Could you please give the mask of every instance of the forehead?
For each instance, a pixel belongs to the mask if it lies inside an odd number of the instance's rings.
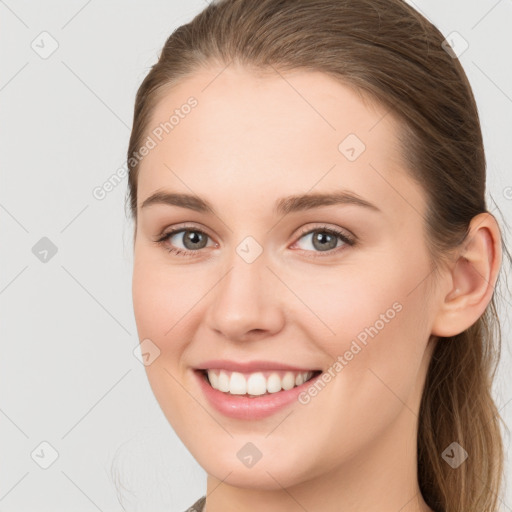
[[[310,71],[278,72],[261,74],[242,68],[231,66],[201,69],[166,92],[157,104],[146,130],[155,145],[141,163],[138,185],[138,204],[157,189],[163,188],[213,197],[212,202],[227,203],[241,191],[249,202],[253,197],[262,209],[274,197],[312,190],[322,192],[338,188],[350,189],[376,203],[396,209],[404,206],[403,194],[407,194],[421,208],[423,193],[407,174],[398,138],[399,122],[382,105],[364,100],[354,89],[323,73]]]

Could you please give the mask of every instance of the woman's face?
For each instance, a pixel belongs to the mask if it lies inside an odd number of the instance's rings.
[[[195,458],[209,474],[231,485],[263,489],[288,487],[341,470],[346,478],[390,464],[404,464],[415,476],[417,412],[432,346],[429,340],[437,301],[429,286],[432,277],[425,240],[424,215],[426,204],[422,189],[409,177],[398,146],[396,121],[385,109],[362,102],[357,93],[322,73],[304,71],[259,78],[244,68],[205,68],[179,84],[159,102],[150,123],[138,183],[138,202],[133,281],[133,302],[139,337],[148,354],[146,372],[156,397],[169,422]],[[166,200],[145,201],[156,193],[169,194]],[[155,242],[174,229],[179,230],[159,244]],[[206,380],[203,370],[209,371],[215,390]]]

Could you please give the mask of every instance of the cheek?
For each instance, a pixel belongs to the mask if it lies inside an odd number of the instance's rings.
[[[182,334],[187,325],[194,316],[195,310],[205,292],[204,286],[195,278],[190,266],[182,269],[172,268],[163,263],[161,254],[152,254],[156,251],[140,249],[135,255],[132,282],[132,294],[134,313],[140,339],[149,338],[155,338],[163,351],[172,343],[173,350],[179,349],[181,339],[186,339]]]
[[[388,386],[399,396],[405,396],[414,387],[429,336],[429,313],[426,304],[426,283],[422,282],[429,272],[427,260],[420,254],[411,258],[395,254],[384,262],[382,256],[366,264],[322,274],[316,273],[314,278],[297,283],[296,292],[298,296],[307,298],[308,312],[301,315],[295,312],[295,318],[300,320],[301,329],[308,333],[307,338],[314,341],[327,355],[339,362],[332,370],[340,394],[345,396],[340,400],[351,402],[355,397],[363,403],[378,403],[386,395],[394,397]]]
[[[412,329],[418,332],[419,320],[426,315],[422,286],[418,286],[428,273],[427,267],[416,258],[414,266],[390,257],[388,262],[383,262],[379,256],[378,261],[326,270],[312,274],[310,278],[293,279],[293,289],[297,296],[303,299],[304,304],[293,297],[295,321],[300,321],[303,329],[310,333],[310,340],[321,340],[331,355],[348,349],[347,343],[356,338],[363,343],[370,338],[370,332],[379,338],[400,339],[396,334],[403,332],[405,336]],[[290,274],[287,282],[291,283],[294,276]],[[407,322],[411,317],[414,322]]]
[[[205,295],[214,283],[214,279],[200,279],[192,264],[181,267],[166,265],[165,256],[152,249],[141,247],[135,252],[132,282],[132,297],[135,320],[140,341],[148,339],[158,347],[159,355],[151,364],[145,366],[149,382],[158,401],[171,422],[175,424],[174,411],[183,411],[190,407],[190,398],[179,383],[187,378],[188,367],[183,363],[184,355],[204,315],[203,307]]]

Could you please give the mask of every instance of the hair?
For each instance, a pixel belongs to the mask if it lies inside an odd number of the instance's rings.
[[[224,67],[233,63],[261,73],[281,71],[306,70],[323,72],[384,107],[401,122],[399,139],[410,176],[421,184],[428,200],[425,221],[428,247],[433,262],[442,262],[466,240],[473,217],[487,211],[485,195],[486,165],[478,111],[471,87],[459,60],[445,48],[443,35],[435,26],[402,0],[223,0],[210,4],[191,21],[177,28],[166,41],[158,59],[141,84],[136,95],[133,124],[128,150],[129,187],[127,199],[137,226],[137,184],[139,162],[131,157],[143,143],[156,105],[172,87],[201,69],[217,65]],[[503,421],[493,399],[491,389],[501,352],[501,336],[495,291],[483,315],[470,328],[455,336],[439,339],[431,358],[420,404],[417,444],[418,480],[423,499],[436,512],[496,512],[501,489],[504,467],[503,441],[499,423]],[[467,451],[469,458],[455,470],[441,458],[443,451],[456,441]]]

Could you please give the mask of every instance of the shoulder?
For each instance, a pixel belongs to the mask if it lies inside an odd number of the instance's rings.
[[[190,507],[184,512],[202,512],[204,509],[206,499],[205,495],[198,500]]]

